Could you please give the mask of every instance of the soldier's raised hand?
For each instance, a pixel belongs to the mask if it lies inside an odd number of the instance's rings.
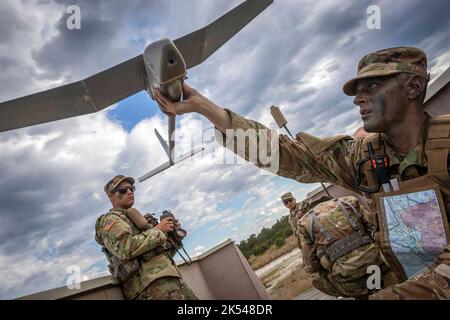
[[[162,94],[160,90],[156,89],[152,89],[152,92],[161,110],[168,115],[179,115],[187,113],[194,112],[201,114],[207,118],[213,124],[223,132],[225,133],[227,129],[233,128],[231,118],[227,111],[214,103],[201,94],[196,90],[190,87],[185,83],[183,83],[183,100],[179,102],[173,102]]]
[[[196,112],[198,107],[203,103],[202,99],[207,99],[201,95],[198,91],[190,87],[185,83],[183,83],[183,100],[179,102],[173,102],[169,99],[158,89],[153,89],[153,95],[158,103],[160,108],[165,114],[170,115],[179,115],[191,112]]]

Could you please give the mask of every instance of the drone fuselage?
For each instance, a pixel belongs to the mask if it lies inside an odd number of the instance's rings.
[[[173,42],[168,39],[161,39],[163,40],[156,41],[147,46],[144,52],[143,57],[146,77],[145,78],[147,91],[153,100],[156,100],[153,96],[151,88],[158,88],[168,97],[173,101],[180,101],[182,97],[182,87],[183,81],[187,73],[185,62],[181,54]]]

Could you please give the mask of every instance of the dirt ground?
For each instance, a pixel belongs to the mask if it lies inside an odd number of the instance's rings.
[[[305,271],[301,265],[295,269],[286,277],[282,279],[278,282],[274,286],[267,290],[270,296],[274,300],[289,300],[294,298],[313,287],[309,275]]]
[[[252,257],[249,261],[251,265],[261,280],[271,298],[275,300],[289,300],[295,298],[300,294],[312,288],[311,279],[304,269],[302,264],[301,253],[297,245],[297,241],[295,237],[291,235],[286,241],[285,245],[280,248],[273,247],[260,256]]]

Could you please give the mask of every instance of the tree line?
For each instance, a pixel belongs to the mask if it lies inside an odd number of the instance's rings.
[[[263,228],[257,235],[253,234],[247,239],[241,241],[238,245],[241,251],[247,259],[252,255],[256,256],[262,254],[274,245],[279,248],[284,244],[286,238],[293,234],[292,229],[288,222],[288,216],[286,215],[277,220],[277,221],[272,227],[268,228]]]

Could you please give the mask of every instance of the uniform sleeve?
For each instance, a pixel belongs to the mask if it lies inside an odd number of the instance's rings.
[[[316,245],[309,236],[304,226],[300,224],[298,228],[299,236],[301,247],[303,263],[305,270],[309,273],[313,273],[320,269],[319,268],[320,262],[317,256],[317,249]]]
[[[107,215],[102,220],[99,226],[102,240],[106,248],[120,260],[127,260],[132,259],[165,243],[167,236],[161,231],[155,228],[151,228],[143,232],[133,236],[130,226],[120,218],[114,215]]]
[[[354,189],[355,174],[354,165],[356,161],[358,144],[351,137],[342,135],[328,138],[318,138],[303,132],[297,134],[295,140],[291,140],[287,136],[278,134],[276,130],[272,130],[255,121],[246,119],[227,109],[232,119],[232,129],[226,131],[226,135],[216,129],[216,140],[225,147],[239,156],[261,168],[268,170],[275,174],[296,180],[303,183],[324,182],[340,185],[349,189]]]

